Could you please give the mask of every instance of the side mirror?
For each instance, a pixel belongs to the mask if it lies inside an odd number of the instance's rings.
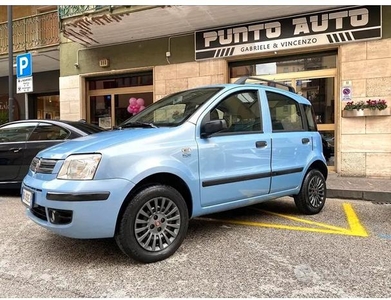
[[[224,120],[213,120],[206,123],[202,126],[201,132],[201,136],[202,138],[206,138],[210,136],[215,133],[219,132],[225,129],[227,129],[227,125],[226,120],[222,119]]]

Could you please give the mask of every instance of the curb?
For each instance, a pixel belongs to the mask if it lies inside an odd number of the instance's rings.
[[[380,202],[386,202],[391,204],[391,192],[383,192],[365,191],[349,190],[331,189],[327,189],[327,198],[338,198],[345,199],[362,200]]]

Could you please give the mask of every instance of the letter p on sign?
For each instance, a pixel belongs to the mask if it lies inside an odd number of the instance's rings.
[[[16,64],[17,78],[23,77],[27,77],[32,76],[32,57],[31,53],[24,53],[26,54],[18,55],[16,58]]]

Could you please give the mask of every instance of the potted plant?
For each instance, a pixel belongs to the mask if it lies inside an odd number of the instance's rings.
[[[0,125],[1,125],[8,122],[8,111],[6,110],[0,110]]]
[[[390,109],[387,105],[387,101],[382,99],[376,100],[370,99],[366,101],[359,101],[355,102],[353,101],[347,102],[342,112],[342,117],[354,117],[375,116],[384,116],[391,115]]]

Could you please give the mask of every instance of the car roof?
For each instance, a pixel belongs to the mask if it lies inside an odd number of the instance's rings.
[[[38,122],[51,124],[65,127],[67,128],[71,127],[76,128],[77,131],[80,131],[84,133],[90,134],[100,132],[106,130],[98,126],[88,123],[83,120],[78,121],[64,120],[39,119],[26,119],[24,120],[18,120],[9,122],[1,125],[0,127],[10,124],[25,123],[31,123]]]
[[[288,85],[281,82],[265,79],[259,77],[247,76],[242,76],[232,83],[218,84],[206,85],[199,88],[216,87],[221,87],[225,89],[225,90],[237,87],[245,87],[243,86],[261,88],[265,90],[272,91],[278,91],[290,96],[294,98],[297,102],[306,104],[310,104],[310,101],[304,97],[296,93],[294,87]]]

